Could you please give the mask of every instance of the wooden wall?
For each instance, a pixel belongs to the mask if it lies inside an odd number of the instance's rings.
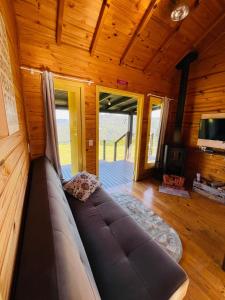
[[[100,59],[96,56],[92,57],[88,52],[65,44],[58,46],[55,41],[55,37],[50,36],[46,37],[42,33],[34,35],[29,24],[26,26],[19,17],[18,21],[20,32],[21,65],[37,68],[49,69],[54,72],[74,76],[93,79],[94,83],[90,86],[86,85],[84,90],[85,98],[86,128],[86,159],[88,171],[95,173],[96,169],[96,142],[93,147],[88,147],[88,139],[96,140],[96,85],[100,85],[114,88],[123,89],[123,87],[117,85],[117,79],[121,79],[129,81],[126,90],[147,95],[148,92],[169,96],[173,95],[173,83],[167,79],[162,79],[159,74],[151,75],[146,75],[141,71],[118,65],[106,59]],[[28,123],[28,132],[32,159],[41,156],[44,152],[44,131],[43,104],[41,94],[41,83],[39,74],[33,75],[26,71],[23,71],[23,86],[26,112]],[[145,114],[142,138],[142,148],[141,153],[145,153],[147,121],[147,114]],[[143,175],[144,159],[144,155],[142,155],[140,164],[141,166],[140,174]],[[146,99],[146,105],[148,105],[147,97]],[[144,107],[146,112],[148,108]]]
[[[22,93],[18,54],[15,15],[11,1],[5,0],[0,0],[0,10],[6,25],[13,75],[19,119],[20,129],[17,133],[4,138],[0,139],[0,299],[8,299],[15,259],[23,205],[24,195],[26,186],[29,164],[28,150],[26,136],[26,130],[24,118]],[[0,119],[3,115],[3,111],[0,109]]]
[[[189,180],[199,171],[204,177],[221,180],[225,181],[225,157],[223,156],[207,154],[200,152],[196,149],[200,119],[202,114],[207,113],[216,113],[225,112],[225,35],[223,34],[218,39],[214,39],[214,42],[210,44],[210,48],[206,49],[207,45],[200,51],[199,59],[192,64],[189,82],[188,94],[186,102],[184,120],[183,124],[184,140],[188,148],[188,157],[186,169]]]
[[[87,50],[72,45],[63,40],[59,46],[56,41],[57,2],[53,0],[37,3],[33,1],[28,1],[15,0],[15,5],[19,32],[21,56],[21,64],[25,66],[50,70],[58,73],[92,79],[95,83],[90,86],[85,86],[86,130],[86,155],[88,171],[95,172],[96,168],[96,142],[92,148],[88,146],[88,139],[96,140],[96,98],[96,85],[117,88],[117,79],[123,79],[128,81],[127,90],[142,93],[146,96],[148,92],[174,97],[178,93],[179,72],[159,74],[156,70],[145,74],[140,70],[124,65],[118,65],[118,60],[102,51],[92,56]],[[192,65],[190,77],[187,103],[185,108],[184,127],[184,140],[189,149],[187,168],[187,174],[191,179],[198,170],[206,176],[211,173],[217,178],[224,178],[223,159],[218,156],[199,153],[196,149],[199,120],[202,113],[217,111],[223,111],[224,107],[223,100],[223,82],[224,63],[223,59],[224,41],[217,37],[223,27],[219,22],[215,28],[208,24],[208,29],[198,41],[190,49],[202,47],[198,61]],[[40,75],[33,75],[23,71],[23,85],[28,124],[28,130],[32,159],[44,154],[44,130],[43,107],[40,84]],[[216,11],[220,17],[217,21],[224,19],[223,6],[220,1],[210,1],[211,10],[206,8],[204,3],[194,10],[196,14],[203,13],[205,22],[209,21],[209,15],[214,18]],[[142,137],[141,153],[145,153],[146,139],[148,102],[146,97],[145,104]],[[169,118],[169,124],[166,137],[168,142],[171,141],[172,130],[176,108],[176,100],[171,105],[171,112]],[[140,163],[140,174],[144,175],[144,155],[142,155]],[[216,41],[215,45],[209,48],[210,37],[212,42]],[[65,22],[63,28],[64,32],[68,29]],[[215,30],[219,24],[219,32]],[[200,30],[196,27],[195,33]],[[198,163],[193,163],[196,158]]]

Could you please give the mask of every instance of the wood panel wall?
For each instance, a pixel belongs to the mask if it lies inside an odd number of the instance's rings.
[[[15,17],[12,2],[7,0],[0,0],[0,10],[6,25],[13,75],[19,119],[20,130],[16,133],[10,136],[4,138],[0,138],[0,299],[4,300],[9,298],[9,294],[12,278],[16,253],[17,246],[20,227],[24,196],[26,187],[29,164],[29,160],[26,133],[25,121],[23,110],[23,103],[19,65],[17,41]],[[2,119],[3,113],[3,108],[0,109],[0,119]]]
[[[113,88],[124,89],[124,86],[118,86],[117,79],[128,80],[128,85],[125,89],[129,91],[145,94],[146,102],[148,106],[147,93],[151,92],[162,95],[173,96],[173,84],[170,80],[161,78],[159,74],[151,75],[146,75],[141,71],[117,65],[107,59],[99,59],[95,56],[93,57],[86,51],[64,44],[57,46],[54,38],[46,37],[41,32],[39,37],[37,33],[34,35],[30,25],[26,26],[19,18],[20,35],[21,64],[30,67],[42,69],[48,69],[57,73],[92,79],[95,83],[91,85],[85,85],[84,92],[86,120],[86,154],[87,170],[92,173],[96,173],[96,85],[100,85]],[[39,74],[32,74],[23,70],[23,85],[24,95],[28,125],[28,133],[32,159],[38,157],[44,154],[44,131],[43,104],[41,93],[41,83]],[[145,153],[146,141],[146,132],[147,126],[143,126],[142,139],[142,149],[140,153]],[[140,167],[140,175],[144,175],[144,154],[141,157]],[[88,141],[90,139],[94,140],[94,147],[88,147]],[[144,123],[148,122],[146,113],[144,117]],[[146,105],[144,110],[147,111]]]
[[[198,60],[192,64],[189,82],[188,93],[186,102],[184,119],[183,124],[184,141],[188,147],[188,157],[186,169],[189,180],[195,176],[196,172],[200,172],[205,177],[225,181],[225,156],[207,154],[201,152],[196,149],[200,119],[202,114],[207,113],[218,113],[225,112],[225,36],[223,34],[206,50],[201,50]]]

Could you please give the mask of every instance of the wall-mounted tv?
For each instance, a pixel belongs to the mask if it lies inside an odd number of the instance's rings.
[[[212,148],[223,149],[225,150],[225,113],[220,113],[216,114],[206,114],[202,115],[200,122],[198,141],[197,145],[204,147],[208,147]]]

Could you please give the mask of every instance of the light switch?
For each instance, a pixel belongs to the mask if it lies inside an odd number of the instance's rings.
[[[89,147],[93,147],[93,143],[94,145],[93,140],[88,140],[88,143]]]

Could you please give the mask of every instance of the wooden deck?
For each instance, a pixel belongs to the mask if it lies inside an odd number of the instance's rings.
[[[121,161],[106,162],[108,161],[100,161],[99,164],[99,176],[100,180],[102,183],[104,188],[107,189],[115,187],[120,185],[129,183],[133,181],[134,173],[133,174],[134,167],[133,163],[123,160],[119,160]]]
[[[124,160],[109,162],[101,160],[99,163],[99,176],[100,180],[102,183],[104,188],[107,189],[115,187],[120,185],[129,183],[133,181],[133,171],[134,167],[133,163]],[[71,169],[71,165],[66,165],[62,166],[62,171],[64,179],[70,179],[72,176]]]

